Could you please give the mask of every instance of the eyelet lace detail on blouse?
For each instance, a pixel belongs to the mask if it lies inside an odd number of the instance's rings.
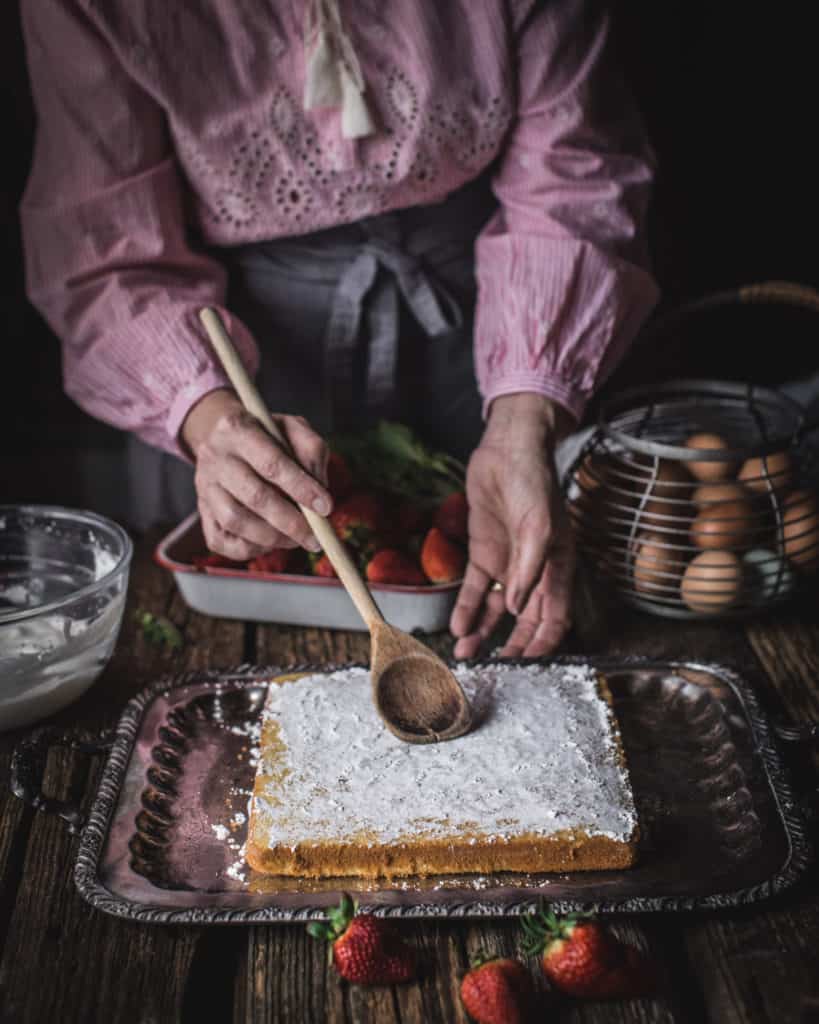
[[[268,107],[267,123],[259,127],[238,125],[232,159],[224,172],[193,137],[177,128],[177,148],[193,184],[201,183],[198,193],[217,198],[202,210],[215,242],[228,241],[237,229],[246,237],[246,229],[261,208],[265,208],[265,235],[270,236],[271,225],[282,234],[301,233],[383,212],[385,205],[404,206],[441,198],[441,178],[451,182],[454,174],[465,181],[487,165],[498,151],[512,116],[507,101],[495,96],[478,116],[457,103],[438,101],[423,109],[415,86],[401,70],[394,67],[385,73],[380,94],[385,100],[379,113],[385,126],[378,137],[358,142],[362,158],[351,168],[348,141],[329,133],[322,138],[286,88],[278,87]]]

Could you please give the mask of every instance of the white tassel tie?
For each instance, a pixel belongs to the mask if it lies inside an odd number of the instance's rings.
[[[343,27],[337,0],[307,0],[305,35],[306,69],[304,96],[304,109],[309,110],[322,107],[341,107],[341,129],[343,138],[354,139],[368,136],[375,133],[376,129],[365,95],[365,83],[359,62],[351,41]]]

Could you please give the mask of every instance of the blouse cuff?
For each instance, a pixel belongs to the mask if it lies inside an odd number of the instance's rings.
[[[210,343],[206,341],[208,362],[198,368],[199,372],[178,391],[170,406],[165,423],[165,429],[169,444],[161,445],[175,454],[189,461],[189,454],[180,436],[181,429],[188,414],[195,404],[212,391],[221,388],[233,389],[229,379],[210,351]],[[258,350],[250,334],[238,318],[232,316],[225,310],[219,310],[220,314],[243,362],[252,376],[258,370]]]
[[[580,422],[588,401],[622,357],[660,295],[651,275],[640,267],[582,240],[525,235],[495,234],[490,229],[476,246],[479,289],[475,333],[475,362],[480,391],[484,400],[484,416],[493,397],[515,391],[533,391],[556,399]]]
[[[559,404],[579,423],[585,406],[585,399],[581,394],[562,381],[554,379],[545,379],[536,374],[512,373],[494,379],[483,395],[483,417],[487,418],[492,400],[501,396],[525,392],[536,393]]]

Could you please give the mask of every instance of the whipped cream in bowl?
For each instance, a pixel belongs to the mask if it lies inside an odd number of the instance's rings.
[[[114,649],[123,614],[132,549],[128,534],[117,524],[93,513],[52,506],[0,506],[0,731],[27,725],[61,709],[85,692],[105,667]]]

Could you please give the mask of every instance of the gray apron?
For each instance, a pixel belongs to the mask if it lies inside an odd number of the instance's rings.
[[[271,411],[304,416],[323,435],[365,426],[383,417],[408,423],[427,444],[465,459],[477,443],[482,429],[481,406],[474,375],[472,333],[476,288],[473,251],[476,236],[495,207],[485,174],[439,203],[379,215],[360,222],[292,238],[219,249],[214,255],[229,269],[228,304],[251,330],[259,347],[261,360],[257,383]],[[192,467],[131,437],[128,450],[131,521],[142,530],[154,523],[178,521],[196,507]]]

